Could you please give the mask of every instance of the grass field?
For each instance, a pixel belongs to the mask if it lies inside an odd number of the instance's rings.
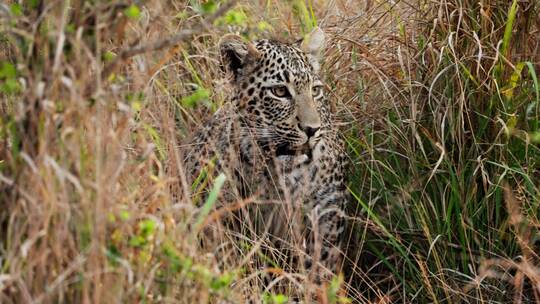
[[[540,303],[540,2],[533,0],[389,0],[145,1],[9,0],[0,4],[0,303],[242,303],[248,298],[261,303],[285,303],[288,295],[266,292],[255,278],[262,272],[250,262],[261,254],[255,240],[248,240],[224,259],[214,254],[226,238],[221,227],[219,210],[200,211],[189,197],[182,161],[182,144],[226,100],[230,90],[219,67],[217,43],[225,33],[237,33],[249,39],[270,37],[293,42],[318,25],[328,34],[322,67],[349,156],[348,188],[351,194],[343,273],[324,289],[321,303]],[[216,192],[208,200],[219,200],[220,179],[204,184]],[[295,276],[276,269],[272,270],[289,280]]]

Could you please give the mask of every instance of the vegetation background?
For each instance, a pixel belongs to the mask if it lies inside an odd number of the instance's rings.
[[[226,100],[228,88],[219,67],[216,43],[225,33],[238,33],[249,39],[272,37],[295,42],[316,25],[324,29],[329,37],[322,69],[351,159],[348,185],[351,197],[343,273],[326,288],[320,302],[391,303],[540,303],[540,87],[538,77],[540,65],[540,2],[533,0],[384,0],[148,1],[9,0],[0,4],[0,303],[159,303],[240,303],[249,298],[257,302],[286,303],[287,295],[269,293],[255,283],[259,271],[249,261],[260,252],[250,239],[227,264],[200,246],[202,226],[218,227],[223,210],[199,210],[181,194],[191,189],[182,176],[182,142]],[[215,191],[208,206],[219,199],[219,179],[205,184]],[[295,274],[279,273],[291,281]]]

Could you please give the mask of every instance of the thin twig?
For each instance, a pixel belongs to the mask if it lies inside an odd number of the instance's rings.
[[[138,46],[127,48],[120,51],[118,55],[111,63],[104,67],[102,74],[102,78],[107,78],[117,67],[122,62],[129,58],[139,54],[160,50],[183,42],[198,34],[199,34],[206,30],[212,25],[215,20],[224,14],[236,4],[237,0],[232,0],[220,6],[220,7],[216,12],[193,27],[189,29],[182,30],[178,33],[167,38]]]

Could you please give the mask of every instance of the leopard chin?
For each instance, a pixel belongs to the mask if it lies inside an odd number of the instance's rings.
[[[276,159],[279,163],[282,168],[286,168],[288,166],[293,166],[304,165],[310,163],[310,158],[305,154],[300,154],[302,155],[295,156],[289,155],[285,155],[277,156]]]

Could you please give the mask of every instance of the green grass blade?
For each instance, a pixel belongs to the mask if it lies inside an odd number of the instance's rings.
[[[506,23],[503,39],[501,50],[502,55],[506,55],[509,45],[512,34],[513,25],[516,17],[518,5],[517,7],[517,0],[514,0],[508,14],[508,19]]]
[[[525,63],[527,66],[530,74],[533,80],[536,96],[536,103],[539,104],[540,102],[540,88],[537,76],[535,70],[534,65],[529,61],[525,62]]]
[[[220,192],[223,185],[226,180],[225,174],[221,173],[216,179],[213,187],[206,200],[206,201],[202,207],[200,212],[196,220],[194,227],[194,231],[198,232],[204,222],[210,211],[216,202]]]

